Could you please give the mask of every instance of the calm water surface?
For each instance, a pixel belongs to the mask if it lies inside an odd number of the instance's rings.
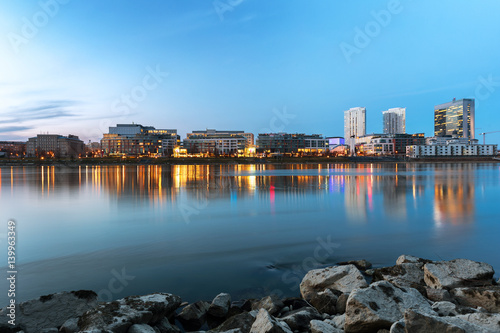
[[[273,292],[285,296],[299,295],[298,284],[307,270],[347,260],[364,258],[378,266],[393,265],[400,254],[410,254],[437,260],[461,257],[491,263],[500,273],[500,164],[345,164],[177,166],[0,167],[1,233],[7,232],[6,222],[11,218],[17,221],[18,301],[64,290],[93,289],[105,300],[158,291],[174,293],[189,301],[211,298],[223,291],[231,293],[234,298],[257,297]],[[6,271],[5,233],[2,240],[2,271]],[[3,279],[0,284],[2,295],[9,288]]]

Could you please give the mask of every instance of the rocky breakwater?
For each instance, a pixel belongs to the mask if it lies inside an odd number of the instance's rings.
[[[211,302],[201,301],[190,304],[182,303],[180,297],[164,293],[158,293],[142,296],[132,296],[112,302],[98,303],[96,294],[91,291],[82,291],[49,295],[20,304],[16,310],[16,327],[8,324],[7,307],[0,311],[0,332],[16,332],[33,333],[64,332],[68,333],[83,332],[94,333],[107,332],[130,333],[174,333],[183,332],[240,333],[341,332],[355,333],[372,332],[384,333],[439,332],[500,332],[500,285],[493,280],[494,270],[489,264],[462,259],[437,262],[404,255],[398,258],[395,266],[371,269],[371,264],[364,260],[341,263],[335,266],[309,271],[300,284],[301,297],[281,299],[273,295],[262,298],[234,301],[228,293],[220,293]]]

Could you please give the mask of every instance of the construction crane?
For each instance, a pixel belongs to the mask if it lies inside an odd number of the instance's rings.
[[[483,144],[485,144],[485,138],[486,134],[496,133],[500,132],[500,131],[491,131],[489,132],[479,133],[479,135],[483,135]]]

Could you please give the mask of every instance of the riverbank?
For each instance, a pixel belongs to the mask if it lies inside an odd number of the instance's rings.
[[[344,262],[330,267],[309,271],[300,284],[300,297],[281,299],[274,294],[260,299],[232,300],[229,294],[223,292],[210,301],[199,301],[191,304],[183,303],[179,296],[163,293],[128,297],[110,302],[98,302],[96,293],[92,291],[64,292],[45,296],[13,306],[3,308],[0,312],[0,332],[67,332],[100,332],[143,333],[200,332],[226,333],[249,332],[313,332],[349,332],[353,333],[374,332],[382,333],[425,332],[498,332],[500,327],[500,287],[494,279],[494,270],[489,264],[463,259],[439,262],[403,255],[398,258],[394,266],[373,269],[366,260]]]
[[[66,166],[73,167],[78,166],[101,165],[195,165],[254,164],[312,164],[341,163],[347,164],[378,163],[500,163],[500,160],[496,160],[491,157],[463,157],[412,159],[388,157],[295,157],[263,158],[243,158],[219,157],[197,158],[149,158],[145,157],[137,158],[126,158],[104,157],[102,158],[86,158],[72,159],[68,158],[52,159],[25,158],[19,159],[0,159],[0,166]]]

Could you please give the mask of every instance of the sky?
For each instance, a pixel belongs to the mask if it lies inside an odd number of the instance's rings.
[[[496,0],[360,0],[356,1],[242,0],[152,0],[148,1],[90,0],[43,0],[38,1],[1,1],[0,6],[0,140],[23,140],[41,133],[75,134],[85,141],[97,141],[116,123],[134,123],[177,130],[183,139],[188,131],[210,128],[225,130],[242,130],[253,133],[282,132],[343,136],[343,111],[356,106],[367,107],[367,133],[382,133],[382,111],[395,107],[406,107],[406,132],[433,135],[434,106],[458,98],[476,98],[476,132],[500,131],[500,1]],[[500,132],[486,135],[486,142],[500,144]]]

